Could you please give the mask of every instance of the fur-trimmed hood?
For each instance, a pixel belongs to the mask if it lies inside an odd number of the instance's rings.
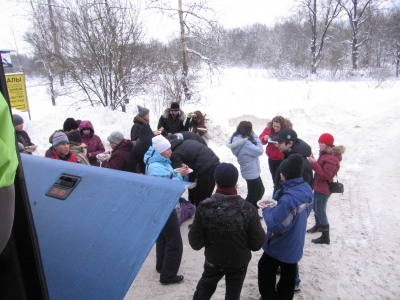
[[[170,108],[166,108],[163,113],[162,116],[162,117],[167,119],[170,115],[170,110],[171,110]],[[179,119],[180,121],[184,121],[186,117],[185,113],[180,109],[179,112]]]
[[[340,156],[344,153],[346,149],[345,147],[341,145],[337,146],[333,145],[335,146],[329,147],[331,146],[327,146],[326,151],[323,151],[326,153],[335,155]]]

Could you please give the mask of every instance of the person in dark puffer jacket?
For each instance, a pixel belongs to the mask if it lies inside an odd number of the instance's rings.
[[[144,124],[149,124],[150,118],[149,109],[146,108],[139,105],[137,105],[138,109],[138,114],[134,117],[133,122],[134,124],[131,129],[131,140],[135,142],[139,137],[139,134],[141,129]]]
[[[30,146],[34,146],[34,144],[32,143],[30,138],[27,132],[23,130],[24,122],[23,118],[20,116],[16,114],[14,114],[13,116],[12,114],[12,119],[15,130],[17,141],[22,144],[24,148]],[[24,153],[31,154],[33,154],[29,152],[25,152],[24,150]]]
[[[166,108],[163,113],[159,120],[157,128],[158,130],[162,129],[161,135],[166,136],[184,131],[189,131],[189,122],[184,112],[180,108],[179,102],[172,102],[170,108]]]
[[[189,165],[192,169],[197,178],[197,185],[189,195],[189,201],[197,206],[203,200],[211,196],[215,187],[214,172],[219,163],[219,158],[210,148],[196,140],[185,140],[169,137],[171,148],[173,152],[171,157],[172,167],[175,168],[179,168],[183,164]]]
[[[237,194],[236,186],[238,178],[238,171],[234,165],[227,163],[222,163],[215,169],[215,180],[217,184],[217,191],[209,198],[201,202],[196,211],[194,220],[188,235],[190,245],[195,250],[199,250],[205,247],[204,255],[205,255],[204,271],[197,285],[193,299],[210,299],[214,292],[220,279],[225,275],[226,289],[225,299],[239,300],[248,265],[252,256],[250,251],[259,251],[265,240],[265,233],[259,220],[257,209],[250,203]]]
[[[144,124],[141,129],[139,133],[139,138],[140,142],[135,145],[132,150],[125,166],[125,171],[142,174],[146,173],[145,172],[145,168],[146,164],[144,162],[144,157],[150,146],[152,146],[152,138],[155,136],[153,131],[151,129],[149,124]]]
[[[284,159],[287,159],[290,155],[297,154],[302,155],[303,159],[303,172],[302,176],[305,182],[309,184],[312,189],[313,187],[313,171],[309,162],[308,158],[311,154],[311,147],[305,142],[297,137],[297,133],[293,129],[287,128],[280,131],[277,136],[271,139],[273,142],[277,142],[278,149],[284,154]],[[280,178],[280,174],[279,169],[275,176],[279,179],[276,179],[277,184],[274,188],[274,195],[277,190],[282,188],[282,181]]]

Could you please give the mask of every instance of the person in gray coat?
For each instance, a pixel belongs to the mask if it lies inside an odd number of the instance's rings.
[[[246,180],[248,192],[246,200],[253,204],[258,209],[257,201],[263,198],[265,190],[263,183],[260,176],[261,170],[259,156],[263,155],[263,147],[259,138],[254,132],[252,127],[252,123],[248,121],[241,121],[236,130],[226,144],[237,158],[239,164],[242,177]]]

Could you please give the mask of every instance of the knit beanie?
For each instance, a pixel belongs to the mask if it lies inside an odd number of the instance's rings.
[[[124,138],[122,133],[118,131],[115,131],[111,133],[107,138],[107,140],[111,143],[118,145]]]
[[[81,142],[81,136],[79,132],[77,131],[72,131],[68,133],[67,136],[70,142],[75,142],[80,144]]]
[[[170,108],[171,111],[176,111],[180,110],[180,106],[178,102],[172,102]]]
[[[16,126],[24,123],[24,121],[22,117],[16,114],[13,114],[12,118],[13,120],[13,126]]]
[[[331,134],[327,133],[324,133],[319,137],[318,142],[320,143],[324,143],[329,146],[332,147],[334,144],[334,138]]]
[[[78,127],[78,125],[74,118],[67,118],[64,123],[63,126],[63,130],[66,131],[76,130]]]
[[[67,135],[63,132],[56,132],[53,136],[52,143],[53,147],[56,147],[64,143],[68,143],[69,145],[69,141]]]
[[[223,188],[228,188],[235,187],[237,183],[239,174],[237,169],[233,164],[229,163],[221,163],[216,167],[215,171],[214,176],[217,186]]]
[[[148,113],[149,115],[149,109],[146,108],[139,105],[137,105],[138,109],[138,113],[140,117],[143,117],[147,115]]]
[[[161,154],[161,153],[170,148],[171,148],[171,144],[170,143],[165,137],[161,135],[158,135],[152,138],[152,145],[155,150],[156,151]]]
[[[279,169],[282,174],[287,180],[295,178],[302,177],[303,173],[303,159],[302,155],[298,154],[292,154],[286,159],[281,162]]]

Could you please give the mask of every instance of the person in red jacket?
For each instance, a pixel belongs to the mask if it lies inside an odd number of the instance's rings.
[[[268,163],[274,186],[275,187],[277,183],[276,181],[277,177],[279,180],[279,172],[278,172],[280,164],[283,159],[284,155],[283,154],[276,145],[276,142],[269,141],[270,139],[276,137],[281,130],[285,128],[292,128],[292,124],[290,120],[286,119],[281,116],[276,116],[269,122],[268,122],[267,126],[260,135],[259,138],[263,145],[267,145],[266,150],[266,154],[268,157]]]
[[[126,164],[133,148],[133,144],[131,140],[124,139],[123,134],[118,131],[114,131],[106,138],[110,143],[110,147],[112,148],[112,152],[110,158],[108,159],[100,157],[99,160],[102,162],[101,167],[120,170],[124,170]]]
[[[100,166],[100,162],[98,161],[96,156],[101,153],[105,151],[103,144],[99,136],[96,135],[95,132],[94,128],[92,124],[89,120],[82,120],[80,123],[78,130],[80,132],[82,139],[81,137],[81,142],[87,145],[87,158],[88,158],[91,165],[96,166]]]
[[[314,205],[313,209],[316,216],[316,222],[315,226],[307,231],[309,233],[313,233],[318,231],[322,231],[321,237],[312,240],[313,243],[320,244],[330,244],[329,229],[329,222],[326,213],[327,203],[331,193],[328,182],[332,182],[334,177],[340,168],[340,162],[342,159],[342,155],[345,151],[345,146],[334,146],[334,137],[328,133],[324,133],[318,138],[319,148],[319,156],[316,160],[312,154],[308,159],[314,172],[315,172],[313,190],[314,188]]]
[[[69,146],[69,142],[68,138],[64,132],[57,132],[53,135],[52,142],[52,146],[46,151],[45,156],[45,157],[54,159],[58,160],[62,160],[72,162],[78,162],[77,158],[74,153],[71,152]]]

